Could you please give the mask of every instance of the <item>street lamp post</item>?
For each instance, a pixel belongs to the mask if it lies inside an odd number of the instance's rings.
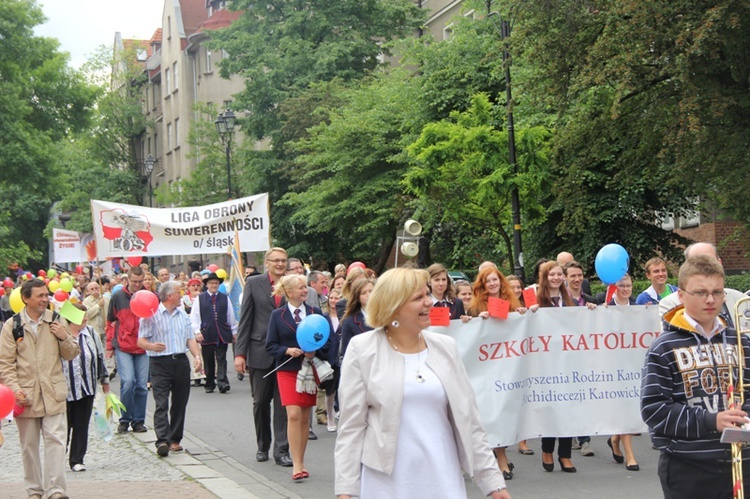
[[[507,39],[509,38],[511,30],[509,22],[501,17],[498,12],[490,12],[488,16],[495,16],[499,18],[500,22],[500,35],[503,42],[503,51],[502,56],[506,91],[507,125],[509,145],[509,161],[511,169],[514,175],[518,174],[515,143],[515,136],[510,68],[511,60]],[[520,207],[520,202],[518,189],[515,185],[511,191],[511,203],[513,230],[514,260],[514,274],[525,280],[524,271],[521,232]]]
[[[150,153],[144,161],[144,172],[148,182],[149,207],[153,207],[153,201],[152,176],[153,171],[156,160]]]
[[[227,109],[224,113],[219,114],[215,123],[216,128],[222,142],[226,147],[226,165],[227,173],[228,199],[232,199],[231,178],[231,166],[230,162],[231,154],[231,146],[236,117],[231,110]]]

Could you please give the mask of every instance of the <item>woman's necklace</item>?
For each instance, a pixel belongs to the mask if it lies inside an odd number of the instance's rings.
[[[424,383],[425,379],[421,372],[421,348],[420,350],[422,337],[421,332],[419,333],[418,342],[417,363],[416,374],[416,378],[419,383]],[[397,352],[401,353],[396,345],[391,338],[389,334],[386,333],[388,340],[391,345]]]

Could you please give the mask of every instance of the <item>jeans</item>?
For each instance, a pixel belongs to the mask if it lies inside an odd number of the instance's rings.
[[[149,359],[146,354],[132,354],[123,352],[119,349],[115,349],[118,372],[121,378],[120,391],[120,399],[125,408],[120,418],[120,423],[127,423],[144,422],[148,395],[147,385],[149,374]]]

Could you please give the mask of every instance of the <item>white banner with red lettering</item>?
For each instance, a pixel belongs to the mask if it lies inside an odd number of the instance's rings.
[[[450,327],[431,327],[435,331],[452,336],[457,342],[459,351],[474,388],[482,420],[492,447],[511,445],[528,438],[623,434],[645,432],[647,428],[640,416],[641,372],[648,347],[661,331],[658,307],[635,306],[617,307],[589,309],[584,307],[546,308],[524,314],[511,313],[507,320],[474,318],[467,325],[453,320]]]
[[[96,248],[93,235],[91,234],[80,233],[75,231],[53,228],[53,245],[51,261],[55,263],[78,263],[88,261],[96,260]]]
[[[167,208],[152,208],[91,200],[94,231],[99,258],[159,255],[184,255],[225,253],[228,246],[234,245],[234,233],[238,233],[240,250],[245,252],[264,251],[270,248],[269,194],[265,193],[221,203],[197,207]]]

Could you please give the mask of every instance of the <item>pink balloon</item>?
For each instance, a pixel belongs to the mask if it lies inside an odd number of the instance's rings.
[[[39,270],[37,275],[41,277],[46,277],[47,275],[46,271],[44,270]]]
[[[351,263],[347,269],[347,275],[352,269],[357,268],[365,269],[366,265],[360,261],[356,261]]]
[[[159,300],[156,294],[147,290],[140,290],[131,297],[130,304],[130,308],[134,315],[141,318],[148,318],[153,316],[157,311],[159,304]]]
[[[216,272],[219,268],[219,266],[215,264],[211,264],[207,266],[207,269],[211,271],[212,272]]]
[[[15,398],[12,390],[8,386],[4,385],[0,385],[0,418],[3,418],[10,414],[15,404]]]

